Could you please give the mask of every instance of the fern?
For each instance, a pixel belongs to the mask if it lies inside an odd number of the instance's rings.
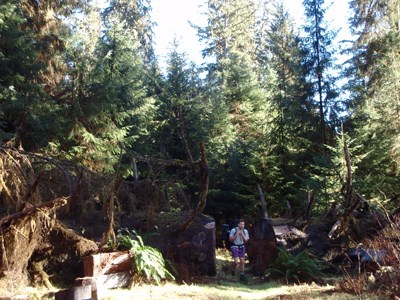
[[[122,250],[129,250],[133,258],[133,268],[136,274],[150,282],[154,282],[158,284],[163,280],[168,279],[175,280],[174,276],[165,267],[166,263],[161,253],[158,249],[145,245],[141,236],[134,230],[120,229],[117,234],[115,242],[109,241],[107,245],[108,248]]]
[[[321,269],[325,266],[323,261],[310,257],[306,251],[301,252],[295,256],[290,253],[285,249],[279,248],[278,256],[271,268],[267,269],[264,275],[267,277],[273,276],[278,277],[284,277],[287,283],[294,282],[298,282],[298,283],[306,281],[315,280],[317,277],[322,275]]]

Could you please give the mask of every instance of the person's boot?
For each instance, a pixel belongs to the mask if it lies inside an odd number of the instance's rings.
[[[247,281],[247,279],[244,273],[241,273],[240,276],[240,281],[248,282]]]

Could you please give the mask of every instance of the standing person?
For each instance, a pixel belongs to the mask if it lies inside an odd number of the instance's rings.
[[[234,274],[239,265],[240,269],[240,281],[246,281],[244,273],[244,266],[245,248],[245,244],[249,239],[249,235],[248,230],[244,228],[245,226],[245,219],[240,219],[237,227],[231,230],[229,236],[229,240],[231,243],[231,250],[232,256],[234,260],[234,268],[232,272]]]

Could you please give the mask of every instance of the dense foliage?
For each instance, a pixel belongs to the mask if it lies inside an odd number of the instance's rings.
[[[303,216],[307,203],[307,193],[314,191],[316,212],[326,212],[333,202],[344,202],[341,192],[344,182],[343,144],[349,144],[355,189],[371,204],[383,204],[390,209],[398,207],[400,203],[399,174],[400,152],[399,47],[399,1],[378,2],[367,0],[350,2],[353,41],[345,45],[348,59],[338,79],[336,61],[339,46],[335,33],[324,20],[327,7],[322,0],[304,0],[305,22],[302,32],[295,28],[293,19],[279,1],[205,0],[204,13],[208,19],[207,27],[195,27],[205,46],[202,54],[208,63],[201,66],[189,61],[176,42],[169,55],[166,71],[161,70],[154,55],[151,13],[151,1],[112,0],[106,8],[97,7],[90,1],[54,1],[0,0],[0,133],[2,144],[77,162],[93,171],[110,174],[121,171],[126,178],[133,177],[132,159],[138,159],[138,179],[151,179],[173,204],[184,198],[194,207],[199,188],[194,173],[172,167],[155,169],[146,161],[140,161],[140,156],[197,161],[201,158],[198,143],[205,142],[210,175],[210,184],[206,212],[225,222],[238,216],[251,217],[260,214],[259,192],[263,192],[270,216]],[[339,79],[346,83],[342,88],[335,84]],[[188,205],[174,205],[178,209]]]

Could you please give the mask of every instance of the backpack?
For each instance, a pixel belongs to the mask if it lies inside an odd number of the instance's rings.
[[[232,243],[231,243],[229,239],[230,233],[231,231],[236,229],[239,223],[239,220],[235,219],[230,222],[228,226],[228,224],[223,224],[223,230],[222,235],[223,233],[223,238],[224,244],[226,249],[230,249]]]

